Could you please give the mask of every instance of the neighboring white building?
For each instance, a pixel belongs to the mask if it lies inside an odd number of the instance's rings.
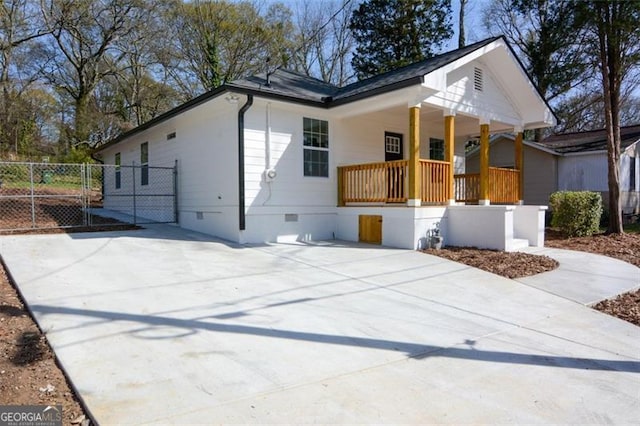
[[[454,182],[453,174],[465,172],[464,141],[480,132],[484,144],[488,144],[489,133],[517,132],[556,125],[555,116],[525,72],[507,42],[499,36],[341,88],[293,72],[279,70],[268,76],[256,76],[226,84],[131,130],[100,148],[98,154],[106,164],[140,164],[142,160],[153,166],[173,166],[177,160],[178,225],[240,243],[334,239],[375,242],[397,247],[416,248],[438,227],[447,244],[461,245],[470,242],[480,246],[508,249],[524,244],[541,245],[540,207],[488,205],[499,198],[518,202],[518,170],[511,174],[487,168],[479,181]],[[478,192],[481,206],[454,206],[459,189]],[[470,216],[483,223],[467,229]],[[494,189],[505,180],[510,185]],[[147,185],[155,185],[151,176]],[[114,185],[111,178],[104,185]]]

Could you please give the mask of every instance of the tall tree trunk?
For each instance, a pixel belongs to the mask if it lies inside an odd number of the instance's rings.
[[[77,146],[82,143],[88,143],[89,134],[90,134],[88,113],[89,95],[88,93],[81,92],[75,100],[74,134],[72,140],[68,140],[68,148],[72,148],[72,144]]]
[[[600,20],[598,27],[598,35],[600,54],[602,79],[605,108],[605,117],[607,141],[608,183],[609,195],[608,199],[609,221],[607,233],[623,233],[620,193],[620,178],[619,174],[620,154],[620,124],[619,109],[620,87],[619,75],[621,74],[616,30],[613,28],[616,17],[616,10],[617,6],[615,2],[611,5],[607,3],[597,3]]]
[[[465,20],[465,7],[468,0],[460,0],[459,23],[459,31],[458,44],[458,48],[464,47],[466,42],[465,37],[465,30],[464,26]]]

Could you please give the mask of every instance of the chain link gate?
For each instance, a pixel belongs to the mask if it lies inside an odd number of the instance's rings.
[[[137,224],[154,223],[177,223],[177,167],[124,166],[88,164],[0,162],[0,231],[18,231],[38,229],[88,227],[118,225],[125,223]]]

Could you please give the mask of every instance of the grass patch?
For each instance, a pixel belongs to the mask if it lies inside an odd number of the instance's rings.
[[[623,226],[624,231],[628,233],[640,234],[640,222],[638,223],[627,224]]]

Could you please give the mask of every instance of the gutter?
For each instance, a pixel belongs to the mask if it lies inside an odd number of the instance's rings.
[[[246,112],[253,104],[253,95],[248,93],[246,103],[242,106],[238,112],[238,172],[239,184],[238,188],[239,194],[239,230],[246,230],[245,200],[245,181],[244,142],[244,116]]]

